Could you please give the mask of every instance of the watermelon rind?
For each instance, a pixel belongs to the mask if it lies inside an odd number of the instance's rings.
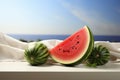
[[[87,60],[87,59],[91,53],[94,47],[94,39],[93,34],[89,27],[87,25],[86,27],[88,28],[90,35],[90,39],[89,46],[86,52],[82,58],[81,58],[76,62],[69,64],[64,64],[62,65],[69,66],[74,66],[79,64]]]
[[[52,56],[51,56],[53,59],[55,61],[67,66],[74,66],[81,63],[88,58],[88,57],[92,51],[92,50],[94,46],[94,40],[93,35],[91,31],[88,26],[86,26],[84,27],[88,30],[87,31],[89,39],[87,40],[89,40],[87,45],[82,55],[79,56],[74,60],[70,62],[71,61],[67,62],[58,60],[56,57]],[[84,36],[84,35],[83,34],[83,36]]]

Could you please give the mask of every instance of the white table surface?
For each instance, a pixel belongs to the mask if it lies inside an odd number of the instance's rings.
[[[55,64],[57,65],[49,65],[35,66],[31,66],[26,62],[0,62],[0,72],[120,72],[120,63],[112,63],[110,62],[103,66],[102,66],[95,68],[90,68],[82,64],[79,65],[75,67],[68,67],[61,65],[57,64],[59,65]]]
[[[51,65],[35,66],[31,66],[26,62],[0,62],[0,80],[102,80],[100,79],[106,80],[104,79],[109,80],[107,79],[112,80],[120,80],[120,63],[113,63],[109,62],[109,63],[103,66],[96,68],[89,68],[83,65],[82,64],[75,67],[67,67],[60,65]]]

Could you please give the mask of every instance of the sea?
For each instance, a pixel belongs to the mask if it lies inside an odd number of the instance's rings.
[[[65,35],[61,35],[57,34],[58,35],[54,34],[48,34],[50,35],[44,34],[7,34],[10,36],[17,39],[21,39],[29,41],[43,40],[54,39],[56,39],[63,40],[70,36],[69,34]],[[94,40],[97,41],[105,41],[116,42],[120,42],[120,35],[113,35],[115,36],[111,35],[94,35]]]

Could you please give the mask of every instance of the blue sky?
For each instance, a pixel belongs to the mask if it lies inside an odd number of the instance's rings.
[[[33,34],[71,34],[73,33],[85,25],[88,25],[91,29],[95,35],[120,35],[120,0],[0,0],[0,32],[8,33]]]

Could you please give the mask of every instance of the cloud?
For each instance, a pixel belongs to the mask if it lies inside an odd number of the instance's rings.
[[[71,14],[72,14],[80,20],[84,21],[87,25],[89,25],[91,29],[92,29],[94,34],[99,35],[120,35],[119,29],[120,31],[120,25],[110,21],[110,20],[107,19],[103,17],[100,13],[95,11],[94,9],[94,11],[90,11],[89,9],[89,11],[79,7],[79,8],[75,6],[72,4],[72,5],[67,2],[61,1],[63,2],[61,2],[64,7],[69,10]]]

